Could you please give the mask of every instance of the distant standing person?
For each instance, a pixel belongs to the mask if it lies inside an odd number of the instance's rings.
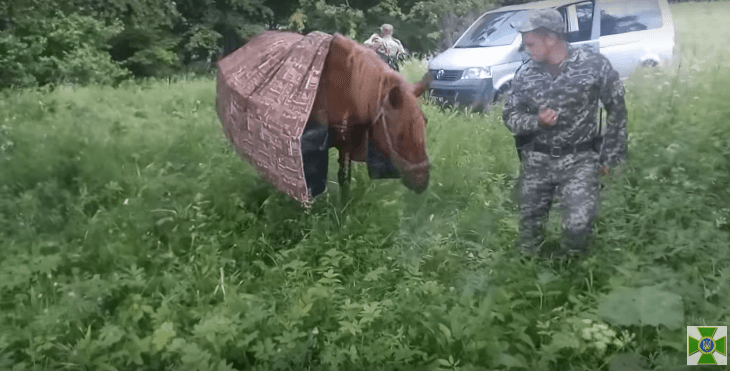
[[[608,175],[610,169],[625,160],[627,141],[627,116],[624,98],[624,90],[618,74],[607,59],[599,53],[573,47],[565,41],[564,20],[556,9],[541,9],[532,11],[519,29],[522,35],[523,45],[532,57],[516,71],[504,108],[503,118],[507,127],[523,145],[519,149],[521,165],[519,200],[521,213],[519,247],[528,254],[540,254],[545,224],[553,197],[557,196],[563,209],[563,220],[560,256],[586,252],[591,241],[593,225],[599,202],[599,174]],[[597,115],[599,98],[608,112],[605,136],[601,139],[597,123]]]
[[[396,58],[398,53],[405,54],[406,52],[403,46],[399,40],[393,37],[393,26],[389,24],[383,24],[381,27],[381,32],[372,34],[369,39],[364,42],[364,45],[371,47],[374,50],[391,58]]]

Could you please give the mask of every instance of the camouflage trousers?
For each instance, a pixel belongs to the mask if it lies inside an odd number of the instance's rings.
[[[557,198],[562,210],[562,225],[561,250],[557,255],[564,255],[586,252],[591,241],[593,222],[598,211],[599,198],[598,155],[594,152],[584,152],[556,158],[538,152],[524,151],[518,196],[521,216],[518,246],[526,253],[535,254],[540,253],[543,240],[545,227],[553,199]]]

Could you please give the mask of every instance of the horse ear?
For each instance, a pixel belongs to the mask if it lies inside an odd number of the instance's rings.
[[[416,97],[420,97],[428,88],[425,83],[421,82],[417,82],[419,83],[414,84],[414,91],[413,89],[414,94]]]
[[[427,72],[422,79],[422,80],[414,84],[414,88],[413,92],[416,97],[420,97],[425,91],[429,89],[430,85],[433,80],[433,76],[431,72]]]
[[[391,88],[391,89],[388,94],[389,102],[392,107],[396,109],[400,109],[402,104],[403,104],[403,95],[402,97],[403,92],[400,86],[396,85]]]

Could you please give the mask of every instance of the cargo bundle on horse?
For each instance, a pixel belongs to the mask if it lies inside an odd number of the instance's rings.
[[[401,178],[406,187],[420,193],[428,187],[429,166],[425,146],[425,118],[417,104],[417,99],[426,89],[426,82],[409,84],[373,51],[339,34],[330,35],[315,31],[305,36],[289,32],[267,31],[251,39],[248,43],[219,62],[217,112],[225,133],[241,157],[253,165],[263,178],[280,190],[305,205],[326,189],[328,148],[338,148],[340,156],[339,182],[346,190],[352,161],[367,162],[369,176],[374,179]]]

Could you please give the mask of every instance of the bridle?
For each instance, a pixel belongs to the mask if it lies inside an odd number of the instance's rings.
[[[389,98],[389,93],[387,93],[376,115],[374,124],[376,125],[380,124],[384,132],[387,148],[386,152],[392,157],[391,159],[403,166],[402,167],[402,171],[409,171],[420,170],[424,168],[428,169],[428,159],[414,164],[404,158],[399,154],[394,145],[389,131],[388,130],[385,118],[385,106]]]

